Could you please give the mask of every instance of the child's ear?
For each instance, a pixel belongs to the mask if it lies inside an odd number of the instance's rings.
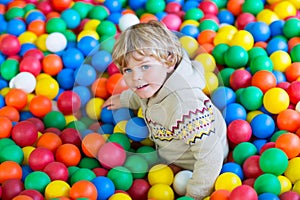
[[[173,66],[169,66],[167,70],[167,73],[170,73],[174,71],[175,65],[171,65]]]

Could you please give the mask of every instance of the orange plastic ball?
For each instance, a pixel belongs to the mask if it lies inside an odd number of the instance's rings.
[[[71,6],[73,1],[71,0],[52,0],[50,1],[53,8],[57,11],[62,11],[70,7]]]
[[[59,147],[57,150],[55,155],[56,161],[64,163],[67,167],[71,166],[75,166],[78,165],[81,159],[81,154],[79,148],[73,144],[71,144],[67,143],[60,146]]]
[[[27,195],[19,195],[15,196],[12,200],[32,200],[34,199]]]
[[[277,119],[277,125],[280,130],[285,130],[291,132],[296,132],[300,127],[300,113],[295,110],[290,109],[286,109],[278,114]]]
[[[52,104],[51,100],[47,97],[42,95],[37,95],[31,99],[29,106],[29,110],[34,116],[39,117],[43,117],[52,110]]]
[[[82,143],[82,150],[85,155],[89,157],[93,157],[96,158],[97,156],[97,154],[101,146],[105,143],[105,139],[101,134],[97,133],[90,133],[83,138]]]
[[[216,32],[212,30],[204,30],[201,32],[200,33],[197,38],[197,41],[200,43],[198,44],[203,44],[208,43],[213,44],[213,41],[216,35]]]
[[[22,177],[22,170],[21,166],[17,163],[13,161],[5,161],[0,164],[0,183],[2,183],[9,179],[21,179]]]
[[[235,16],[239,15],[242,11],[242,6],[244,2],[244,0],[229,0],[227,4],[227,7],[228,11],[229,11]]]
[[[103,77],[96,79],[93,83],[91,87],[92,92],[95,97],[98,97],[103,99],[107,99],[110,95],[106,88],[107,80],[107,78]]]
[[[158,19],[156,16],[150,13],[144,13],[146,14],[142,14],[140,18],[140,23],[146,23],[152,20],[153,20],[157,21]]]
[[[94,184],[89,181],[85,180],[81,180],[73,184],[69,192],[69,195],[71,199],[84,198],[82,197],[87,198],[90,200],[96,200],[98,195],[97,190],[97,189]]]
[[[43,147],[48,149],[53,153],[55,154],[56,150],[62,145],[62,141],[60,137],[56,134],[51,132],[44,132],[39,138],[36,145],[38,147]]]
[[[290,159],[295,157],[299,155],[300,151],[300,140],[299,136],[293,133],[285,133],[281,135],[280,135],[275,142],[275,147],[280,149],[284,151],[288,157]]]
[[[1,108],[0,111],[0,116],[4,116],[8,118],[12,121],[14,122],[18,122],[20,118],[20,114],[18,110],[14,107],[10,106],[5,106]]]
[[[42,61],[42,68],[44,72],[52,76],[54,76],[58,74],[63,68],[63,63],[61,57],[55,54],[49,54],[44,57]]]
[[[251,82],[252,86],[255,86],[262,90],[263,94],[264,93],[270,89],[277,86],[276,85],[277,83],[276,78],[272,72],[265,70],[259,70],[261,71],[257,71],[252,77]]]
[[[12,126],[12,122],[9,118],[2,116],[0,118],[0,128],[1,126],[0,133],[0,139],[3,138],[9,138],[11,134]]]
[[[266,49],[268,43],[261,41],[257,42],[254,43],[254,47],[260,47],[264,49]]]
[[[216,190],[211,194],[210,199],[211,200],[229,200],[230,192],[231,191],[225,190]]]
[[[28,31],[30,31],[34,33],[38,36],[39,36],[45,33],[46,29],[46,26],[44,21],[40,20],[36,20],[32,21],[29,25],[28,23]]]
[[[127,89],[128,89],[128,87],[123,78],[123,75],[120,73],[115,73],[108,78],[106,86],[107,91],[111,94],[119,94],[123,91]]]
[[[23,8],[26,6],[26,2],[22,0],[14,0],[16,1],[11,1],[7,6],[8,10],[9,9],[14,7]]]
[[[288,49],[289,51],[295,46],[299,44],[300,44],[300,37],[294,37],[288,40]]]
[[[300,76],[300,62],[294,62],[286,68],[285,73],[287,80],[290,82],[296,81]]]
[[[26,106],[27,102],[27,95],[23,90],[15,88],[11,88],[7,94],[6,93],[5,99],[6,105],[9,106],[15,107],[17,110],[21,110]]]

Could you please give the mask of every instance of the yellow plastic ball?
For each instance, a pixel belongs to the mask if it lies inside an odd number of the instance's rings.
[[[212,72],[208,71],[206,71],[204,75],[205,79],[206,85],[203,90],[204,93],[208,95],[213,93],[215,90],[216,89],[218,88],[219,84],[218,78],[216,74]]]
[[[300,180],[300,157],[296,157],[291,159],[288,161],[288,166],[285,172],[284,173],[284,174],[292,183],[293,184],[297,183],[295,182],[299,180]]]
[[[169,185],[170,186],[173,182],[174,178],[174,174],[172,170],[168,165],[164,164],[157,164],[150,168],[148,175],[148,181],[150,185],[161,184]]]
[[[268,4],[273,4],[278,2],[282,0],[266,0]]]
[[[7,93],[12,89],[8,87],[4,87],[3,89],[2,87],[0,94],[4,97],[5,97]]]
[[[294,5],[296,9],[300,9],[300,0],[287,0],[290,2]]]
[[[154,142],[148,138],[145,139],[140,142],[140,143],[145,146],[154,146]]]
[[[116,133],[116,132],[120,133],[124,133],[125,135],[126,131],[125,130],[127,122],[129,121],[126,120],[121,120],[123,121],[119,121],[114,127],[113,132]]]
[[[286,1],[282,1],[275,5],[274,10],[274,11],[278,16],[280,19],[284,19],[291,16],[295,16],[297,14],[297,10],[294,5],[290,2]]]
[[[195,59],[196,61],[200,62],[203,66],[204,70],[207,71],[213,72],[216,68],[216,63],[214,58],[211,54],[207,53],[202,53],[198,55],[197,55]]]
[[[91,30],[95,31],[97,27],[101,22],[99,20],[95,19],[91,19],[89,20],[85,23],[85,24],[83,28],[83,30]]]
[[[231,25],[224,25],[219,28],[217,33],[213,41],[213,42],[215,46],[219,44],[229,44],[234,34],[238,31],[237,28]]]
[[[174,200],[174,192],[170,186],[166,184],[155,184],[149,189],[148,194],[148,199],[163,200]]]
[[[292,192],[293,191],[297,193],[300,194],[300,180],[296,181],[292,188]]]
[[[240,180],[239,176],[231,172],[224,172],[226,173],[222,173],[217,179],[215,183],[215,190],[227,190],[231,192],[233,189],[241,185],[242,185],[241,178]]]
[[[36,147],[30,146],[26,146],[22,148],[22,149],[24,156],[22,164],[27,165],[28,165],[28,160],[31,153],[35,148]]]
[[[86,107],[86,112],[89,118],[96,120],[99,120],[100,119],[101,111],[103,109],[101,109],[104,102],[105,101],[101,98],[100,98],[94,97],[96,98],[92,98],[87,102]]]
[[[280,50],[273,52],[270,56],[271,61],[272,59],[273,65],[273,69],[281,72],[285,72],[286,69],[290,66],[292,61],[290,56],[287,52]]]
[[[231,46],[235,46],[235,45],[243,47],[243,48],[248,51],[253,48],[254,43],[254,39],[251,33],[245,30],[238,30],[233,36],[229,44]]]
[[[290,101],[289,96],[287,92],[281,88],[279,88],[275,87],[277,88],[272,88],[267,91],[263,97],[263,104],[266,110],[271,113],[273,114],[277,114],[287,109],[289,105]]]
[[[185,49],[188,54],[190,58],[193,58],[195,55],[199,47],[199,45],[196,39],[190,36],[184,36],[179,39],[179,40],[183,47]]]
[[[144,118],[143,113],[141,107],[138,109],[137,116],[143,118]]]
[[[45,189],[45,195],[46,199],[48,199],[60,197],[67,197],[69,196],[70,186],[67,182],[60,180],[54,180],[47,185]]]
[[[41,35],[37,38],[35,43],[36,45],[39,49],[39,50],[43,51],[47,51],[46,41],[48,37],[48,34],[43,34]]]
[[[280,175],[277,177],[280,183],[281,187],[280,195],[281,194],[285,192],[290,191],[292,188],[292,184],[290,180],[286,177],[281,175]]]
[[[256,116],[260,114],[262,114],[264,113],[258,110],[253,110],[255,111],[249,111],[246,117],[246,121],[250,123],[251,123],[252,119]]]
[[[30,31],[26,31],[22,33],[18,36],[18,41],[19,39],[20,44],[29,43],[35,43],[35,42],[37,39],[37,35],[34,33]]]
[[[195,20],[189,19],[190,20],[186,20],[181,23],[179,30],[180,30],[186,26],[189,25],[197,26],[198,27],[200,23],[201,22],[199,22]]]
[[[64,118],[65,116],[66,124],[69,124],[70,122],[77,121],[77,118],[73,115],[65,115]]]
[[[98,33],[94,30],[83,30],[78,34],[77,39],[77,41],[80,41],[83,37],[88,36],[92,37],[97,40],[99,40],[100,37],[99,37]]]
[[[36,95],[43,95],[49,98],[49,99],[53,99],[58,95],[59,91],[59,85],[55,79],[53,78],[42,78],[38,80],[37,81],[35,91]]]
[[[29,111],[29,108],[31,100],[35,97],[35,94],[29,93],[31,94],[27,94],[27,102],[26,106],[21,110],[23,111]]]
[[[37,75],[36,78],[37,81],[44,78],[52,78],[52,76],[46,73],[41,73]]]
[[[128,195],[124,193],[115,193],[117,194],[112,194],[114,195],[110,196],[108,200],[132,200],[132,198]]]
[[[276,13],[269,9],[264,9],[258,13],[256,17],[257,19],[257,21],[261,21],[269,25],[270,24],[275,21],[279,20],[279,18]]]

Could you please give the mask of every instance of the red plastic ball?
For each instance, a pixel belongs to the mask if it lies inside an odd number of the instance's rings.
[[[34,200],[44,200],[44,197],[43,196],[39,191],[31,189],[25,189],[27,190],[23,190],[20,194],[21,195],[25,195],[29,196]]]
[[[107,70],[107,72],[110,76],[115,73],[120,73],[120,70],[119,69],[114,62],[113,62],[109,64]]]
[[[82,146],[81,145],[81,140],[79,131],[73,128],[67,128],[63,130],[62,129],[60,136],[61,139],[63,144],[69,143],[74,145],[78,147]]]
[[[228,139],[235,144],[238,144],[242,142],[246,142],[249,141],[252,135],[252,129],[250,125],[247,121],[238,119],[233,121],[228,125],[227,132]]]
[[[132,185],[127,192],[129,192],[128,193],[132,199],[132,200],[136,200],[147,199],[148,190],[149,190],[151,186],[150,185],[146,180],[142,179],[135,179],[132,184]]]
[[[19,52],[21,48],[21,45],[18,39],[19,38],[13,35],[7,34],[3,36],[0,41],[0,50],[4,55],[9,56],[17,55]]]
[[[266,150],[270,148],[275,148],[275,142],[268,142],[264,144],[260,149],[259,153],[260,155]]]
[[[38,49],[34,49],[36,48],[27,50],[23,57],[31,56],[36,58],[41,61],[44,57],[44,55],[42,51]]]
[[[2,192],[3,192],[2,196],[2,200],[11,200],[16,196],[22,191],[24,190],[24,186],[23,182],[19,179],[10,179],[6,181],[2,184]]]
[[[288,109],[281,112],[277,115],[277,120],[276,120],[278,128],[281,130],[285,130],[291,132],[296,132],[300,127],[300,113],[295,110],[289,109]]]
[[[24,56],[20,63],[20,64],[19,68],[20,72],[29,72],[36,76],[40,74],[42,70],[42,66],[41,62],[39,58],[41,56],[37,56],[27,55],[28,56]]]
[[[237,18],[235,22],[236,26],[238,29],[239,30],[243,30],[246,26],[248,24],[252,22],[255,22],[256,20],[255,16],[253,14],[249,13],[241,13],[241,14],[237,16]]]
[[[200,8],[203,12],[205,14],[210,14],[217,15],[219,11],[219,10],[216,4],[212,1],[209,1],[205,0],[207,1],[203,1],[199,4],[198,8]]]
[[[250,72],[244,69],[237,69],[239,70],[235,70],[231,75],[229,80],[231,88],[234,90],[237,90],[241,88],[245,88],[251,85],[251,80],[252,76]]]
[[[238,186],[231,191],[229,198],[229,200],[245,200],[243,199],[252,200],[257,200],[258,198],[258,196],[255,190],[251,187],[247,185],[242,185]]]
[[[250,187],[254,187],[254,185],[256,178],[250,178],[243,180],[242,184],[252,186]]]
[[[72,0],[50,0],[50,2],[53,8],[57,11],[62,11],[70,7],[72,3]]]
[[[167,4],[165,10],[165,12],[170,13],[176,14],[177,13],[181,10],[181,5],[179,3],[175,2],[171,2]]]
[[[38,147],[34,149],[29,156],[28,163],[31,169],[36,171],[39,170],[39,171],[43,170],[45,166],[46,166],[50,163],[54,161],[54,156],[52,152],[48,149],[42,147]]]
[[[288,82],[283,81],[283,82],[278,83],[276,87],[283,88],[281,89],[287,90],[288,86],[289,88],[290,83]]]
[[[300,100],[300,81],[295,81],[291,83],[287,89],[287,93],[289,94],[290,100],[293,104],[297,104]]]
[[[249,157],[244,161],[242,168],[243,168],[243,171],[246,178],[256,178],[262,174],[263,174],[263,172],[260,168],[259,163],[260,156],[258,155],[254,155]]]
[[[106,168],[109,169],[114,168],[114,167],[123,165],[126,159],[126,153],[122,146],[120,144],[113,142],[109,142],[102,145],[98,152],[98,159],[101,165]]]
[[[98,167],[96,168],[95,168],[92,170],[95,174],[97,176],[106,176],[108,174],[108,170],[104,168]]]
[[[276,78],[272,72],[265,70],[259,70],[261,71],[257,71],[252,77],[251,83],[253,87],[254,86],[255,86],[262,90],[263,94],[264,93],[270,89],[277,86],[276,85],[277,83]]]
[[[288,191],[286,192],[285,192],[279,195],[280,200],[299,200],[300,198],[300,196],[297,192],[293,191]]]
[[[72,91],[63,91],[59,96],[57,100],[57,105],[59,110],[65,115],[69,115],[75,113],[79,110],[81,105],[81,101],[79,95],[76,93]]]
[[[68,174],[68,169],[63,163],[54,161],[46,165],[44,169],[42,170],[50,177],[51,181],[57,180],[68,181],[68,177],[69,173]]]
[[[26,121],[22,121],[18,123],[12,128],[11,136],[15,143],[21,147],[30,146],[31,146],[35,143],[38,137],[38,131],[36,127],[32,122]]]
[[[45,128],[45,126],[42,120],[38,118],[32,117],[30,118],[29,118],[25,121],[28,121],[34,124],[39,132],[43,132]]]

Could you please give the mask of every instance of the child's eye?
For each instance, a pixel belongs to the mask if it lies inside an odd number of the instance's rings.
[[[143,65],[142,68],[144,70],[146,70],[150,68],[150,66],[148,65]]]
[[[123,69],[123,73],[130,73],[132,70],[128,68],[124,68],[126,69]]]

